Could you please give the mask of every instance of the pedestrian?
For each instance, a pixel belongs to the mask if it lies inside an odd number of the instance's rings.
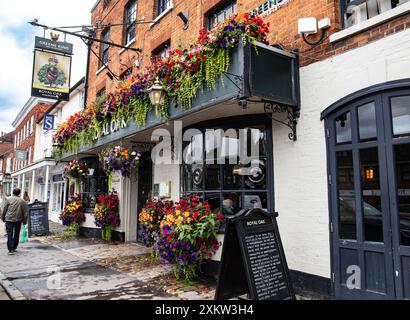
[[[26,225],[28,217],[28,206],[26,202],[21,198],[21,190],[17,188],[13,190],[13,196],[7,199],[3,209],[2,215],[2,219],[6,224],[6,230],[8,238],[7,244],[8,250],[8,255],[14,255],[18,246],[19,242],[20,232],[22,224]]]
[[[30,198],[27,191],[25,191],[23,198],[23,199],[26,203],[30,203]]]

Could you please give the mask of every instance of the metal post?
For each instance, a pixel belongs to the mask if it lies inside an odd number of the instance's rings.
[[[47,202],[48,200],[48,194],[49,178],[49,167],[47,164],[46,169],[45,183],[44,198],[44,202]]]
[[[21,193],[21,197],[25,196],[24,195],[25,189],[25,173],[23,173],[22,176],[22,182]]]
[[[30,194],[30,198],[31,202],[34,202],[35,198],[34,200],[34,195],[36,176],[36,170],[33,170],[32,175],[32,181]]]

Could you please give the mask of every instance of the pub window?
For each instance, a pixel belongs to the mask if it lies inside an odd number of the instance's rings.
[[[172,6],[172,0],[157,0],[157,16],[161,15],[163,13],[167,10],[171,8]]]
[[[98,91],[97,96],[96,94],[97,99],[100,99],[105,98],[106,94],[106,90],[107,89],[103,88],[102,89]]]
[[[126,45],[128,44],[135,39],[136,35],[136,25],[137,5],[137,1],[135,0],[131,0],[127,5],[125,8],[125,19],[124,23],[125,31],[124,44]]]
[[[152,54],[153,57],[158,57],[162,59],[169,57],[170,43],[170,41],[167,41],[167,42],[163,44],[153,51]]]
[[[237,12],[237,3],[238,2],[234,1],[228,4],[228,5],[221,8],[220,7],[209,14],[208,14],[207,18],[208,22],[208,28],[209,30],[213,29],[216,25],[225,21],[232,14],[236,14]]]
[[[360,23],[392,9],[410,0],[341,0],[340,3],[342,16],[343,26],[346,28]]]
[[[217,210],[226,215],[234,215],[242,209],[261,208],[265,210],[271,210],[272,202],[269,196],[269,183],[268,156],[271,149],[268,147],[267,138],[269,134],[268,128],[262,125],[228,129],[220,128],[210,128],[202,129],[200,134],[193,136],[190,141],[184,143],[184,159],[181,167],[182,191],[183,196],[195,195],[207,201],[213,211]],[[245,148],[250,160],[248,164],[241,164],[239,158]],[[258,150],[252,154],[250,150]]]
[[[101,62],[100,67],[106,66],[108,64],[109,60],[109,45],[104,43],[101,43],[100,64]],[[110,34],[109,29],[105,29],[102,33],[101,36],[101,40],[104,41],[108,42],[110,38]]]

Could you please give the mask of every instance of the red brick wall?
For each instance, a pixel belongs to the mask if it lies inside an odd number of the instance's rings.
[[[31,151],[30,157],[27,162],[23,162],[15,161],[13,163],[13,172],[20,170],[29,165],[33,162],[34,156],[34,150],[36,131],[36,124],[37,122],[51,106],[51,104],[39,103],[31,109],[17,128],[15,128],[14,137],[15,141],[18,141],[18,132],[19,134],[27,122],[30,127],[31,117],[34,115],[33,131],[20,143],[18,142],[17,143],[16,149],[21,150],[27,150],[27,153],[30,147]],[[13,153],[13,158],[15,158],[15,150]]]
[[[271,23],[269,41],[273,44],[280,44],[288,50],[298,49],[301,53],[301,67],[337,54],[359,47],[388,35],[410,27],[410,15],[403,16],[343,40],[331,44],[327,37],[323,43],[313,48],[304,42],[298,32],[297,22],[300,17],[315,17],[319,20],[326,17],[331,19],[332,26],[327,32],[327,36],[331,34],[340,30],[339,13],[339,0],[292,0],[277,11],[264,18]],[[174,0],[174,9],[153,26],[149,24],[139,24],[136,28],[136,42],[131,46],[143,49],[141,54],[130,51],[126,51],[120,54],[120,49],[111,47],[109,53],[110,59],[109,68],[118,76],[133,65],[134,61],[139,57],[141,58],[141,67],[133,72],[140,72],[145,65],[149,63],[152,51],[167,40],[171,39],[171,48],[185,46],[196,39],[199,31],[206,23],[205,15],[209,10],[227,2],[227,0],[208,0],[204,1],[182,0]],[[124,9],[129,0],[113,0],[108,8],[104,8],[102,0],[97,6],[92,15],[92,23],[112,24],[123,23]],[[88,105],[93,102],[98,91],[105,87],[108,92],[114,90],[116,82],[111,80],[107,77],[107,69],[96,75],[100,64],[97,58],[91,54],[91,65],[89,75],[89,96]],[[137,19],[145,18],[146,22],[154,19],[156,10],[154,0],[138,0]],[[265,2],[265,0],[238,0],[238,12],[249,12]],[[111,30],[111,42],[123,44],[123,27],[113,26]],[[183,21],[176,15],[189,9],[189,26],[188,30],[183,30]],[[99,53],[100,47],[96,42],[93,46],[93,50]]]

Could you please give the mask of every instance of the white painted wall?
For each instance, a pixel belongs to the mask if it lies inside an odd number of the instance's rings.
[[[289,130],[284,126],[273,123],[274,159],[274,178],[276,209],[279,213],[278,223],[288,263],[291,269],[330,278],[330,253],[328,223],[328,198],[326,160],[326,148],[323,122],[320,121],[320,113],[331,104],[352,93],[375,84],[398,79],[410,78],[410,29],[403,31],[365,46],[308,66],[300,69],[301,91],[301,115],[298,126],[298,142],[291,142],[287,137]]]

